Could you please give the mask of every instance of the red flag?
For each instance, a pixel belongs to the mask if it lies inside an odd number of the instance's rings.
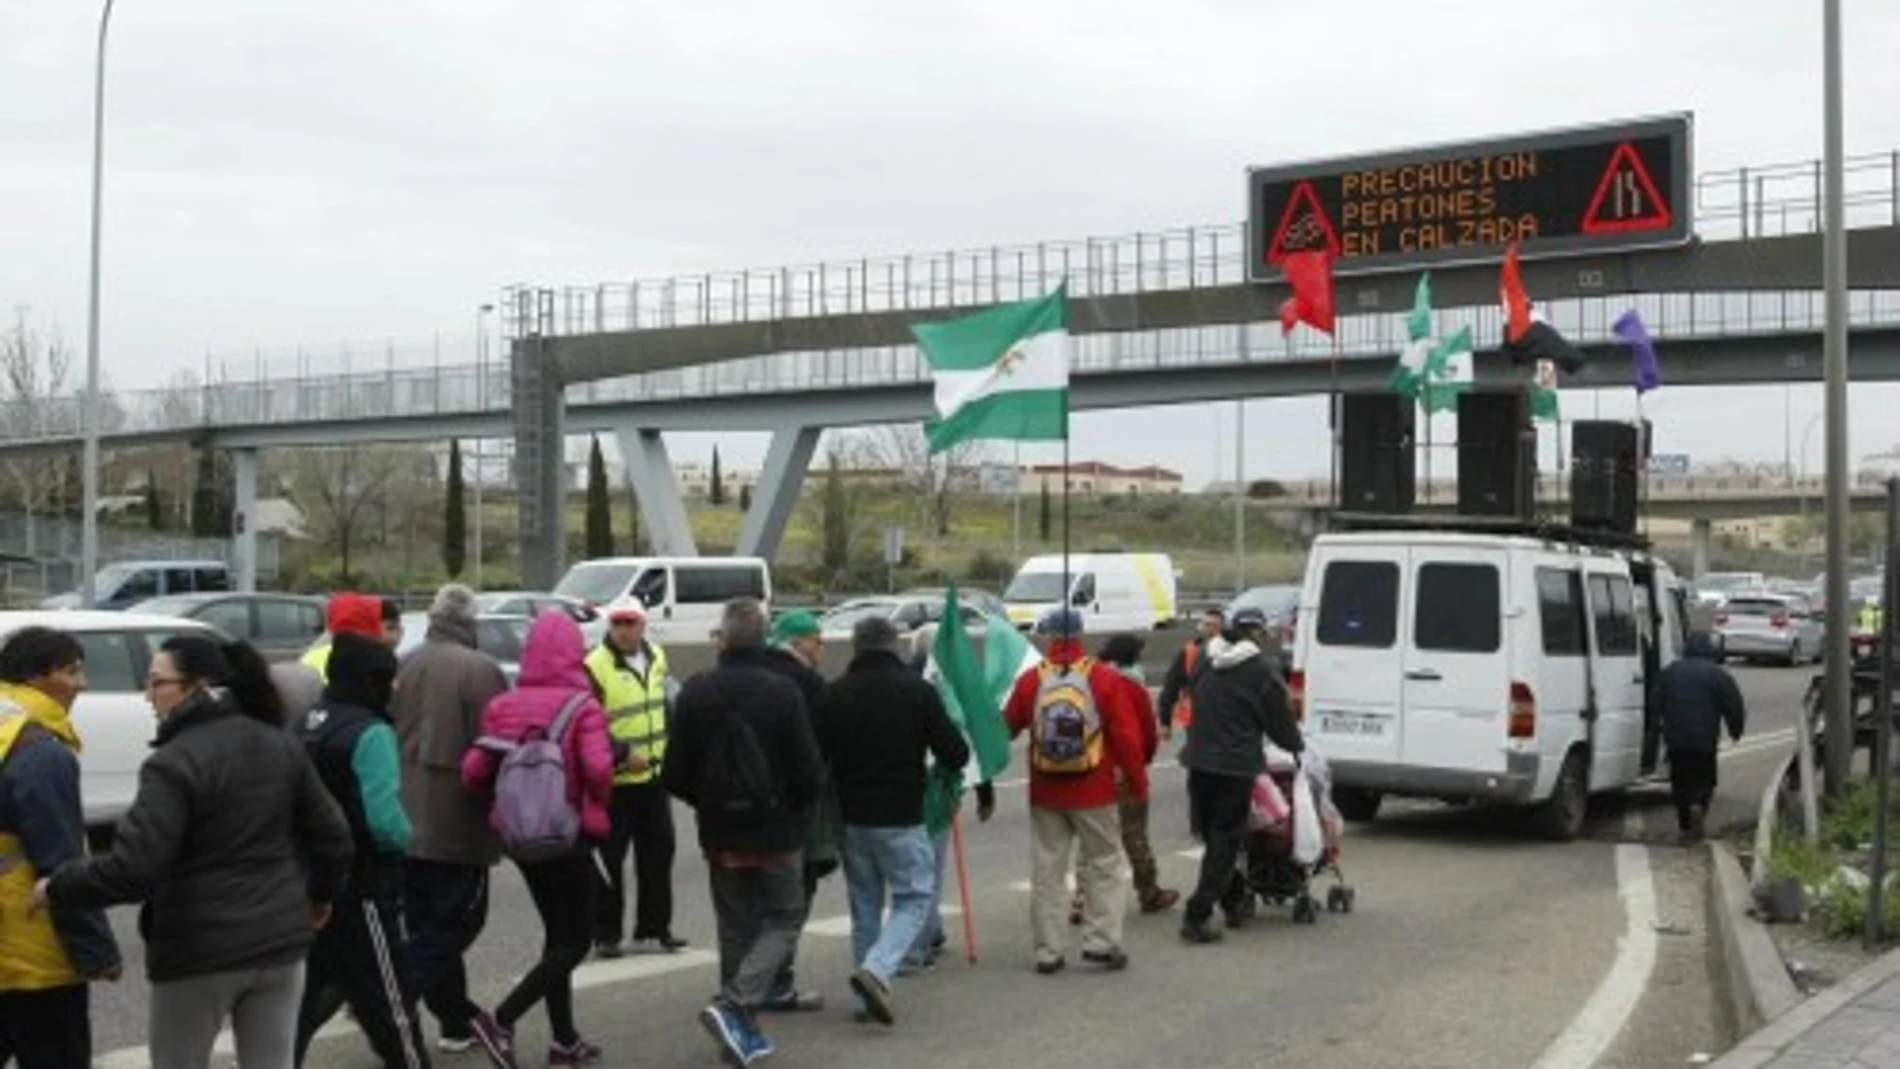
[[[1522,283],[1519,267],[1519,244],[1514,241],[1508,248],[1502,267],[1500,286],[1500,298],[1506,318],[1505,337],[1508,342],[1518,342],[1531,326],[1530,302]]]
[[[1280,305],[1280,316],[1284,334],[1289,334],[1299,322],[1304,322],[1320,332],[1332,335],[1335,322],[1334,293],[1330,252],[1323,250],[1310,250],[1287,254],[1281,266],[1293,294]]]

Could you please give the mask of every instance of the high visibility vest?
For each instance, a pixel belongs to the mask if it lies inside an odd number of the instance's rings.
[[[644,771],[636,772],[623,766],[615,774],[615,784],[645,784],[657,778],[667,745],[668,666],[664,650],[654,643],[646,645],[650,663],[643,679],[605,642],[589,653],[585,664],[600,693],[608,719],[609,735],[648,762]]]
[[[1198,642],[1190,641],[1183,649],[1183,674],[1184,682],[1172,712],[1171,722],[1174,726],[1184,729],[1190,726],[1193,718],[1192,695],[1194,680],[1194,672],[1198,662],[1201,650]]]
[[[1881,631],[1884,623],[1884,611],[1881,605],[1869,604],[1861,607],[1858,613],[1857,626],[1859,630],[1871,633],[1877,633]]]
[[[0,991],[34,991],[69,986],[82,982],[53,927],[50,911],[32,909],[32,888],[40,875],[27,859],[19,836],[0,832],[0,917]],[[23,730],[34,721],[20,704],[42,695],[20,695],[13,687],[0,694],[0,762],[4,762]],[[56,738],[44,740],[34,745],[61,745]]]
[[[301,663],[315,672],[321,680],[327,684],[327,667],[332,651],[332,644],[326,640],[324,643],[306,652],[301,659]]]

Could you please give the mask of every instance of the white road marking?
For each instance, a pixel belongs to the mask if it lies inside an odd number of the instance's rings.
[[[853,928],[850,915],[846,914],[809,922],[804,926],[803,934],[824,937],[849,937]],[[940,905],[941,913],[947,917],[961,915],[961,907],[947,902]]]
[[[1620,1034],[1644,992],[1657,958],[1658,938],[1654,928],[1657,918],[1657,907],[1647,848],[1618,844],[1615,854],[1618,891],[1626,913],[1626,927],[1610,969],[1579,1013],[1536,1062],[1533,1069],[1591,1069]]]
[[[1795,729],[1788,728],[1753,736],[1745,736],[1743,740],[1718,752],[1718,758],[1749,755],[1790,745],[1795,741]]]

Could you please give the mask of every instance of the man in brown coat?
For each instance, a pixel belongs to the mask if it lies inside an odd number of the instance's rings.
[[[405,912],[418,991],[441,1027],[438,1048],[452,1052],[470,1049],[475,1041],[471,1023],[480,1010],[469,998],[463,956],[485,926],[488,904],[488,871],[500,855],[488,824],[486,801],[465,790],[460,775],[460,759],[479,733],[482,714],[490,700],[508,690],[501,667],[477,650],[474,594],[468,587],[453,583],[440,589],[431,608],[426,642],[404,659],[397,677],[391,711],[400,744],[402,802],[415,830],[405,869]]]

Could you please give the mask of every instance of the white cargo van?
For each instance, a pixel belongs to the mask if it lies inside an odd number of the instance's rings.
[[[648,635],[657,642],[704,643],[718,626],[725,601],[738,597],[756,598],[769,608],[771,595],[769,565],[760,557],[630,557],[589,560],[572,566],[552,593],[581,600],[604,611],[635,600],[645,606],[649,614]]]
[[[1066,602],[1082,613],[1087,632],[1146,631],[1168,626],[1176,617],[1176,575],[1171,557],[1161,553],[1080,553],[1069,556],[1067,591],[1063,590],[1064,568],[1062,555],[1035,556],[1024,562],[1002,596],[1010,620],[1020,628],[1028,629],[1047,610]]]
[[[1303,595],[1290,682],[1305,730],[1330,760],[1339,808],[1351,820],[1373,820],[1384,794],[1537,807],[1536,822],[1544,833],[1566,839],[1580,831],[1589,794],[1626,788],[1653,769],[1657,754],[1647,718],[1647,681],[1680,656],[1686,642],[1687,590],[1665,563],[1639,549],[1619,548],[1553,528],[1509,534],[1472,530],[1402,528],[1322,534],[1311,547]]]

